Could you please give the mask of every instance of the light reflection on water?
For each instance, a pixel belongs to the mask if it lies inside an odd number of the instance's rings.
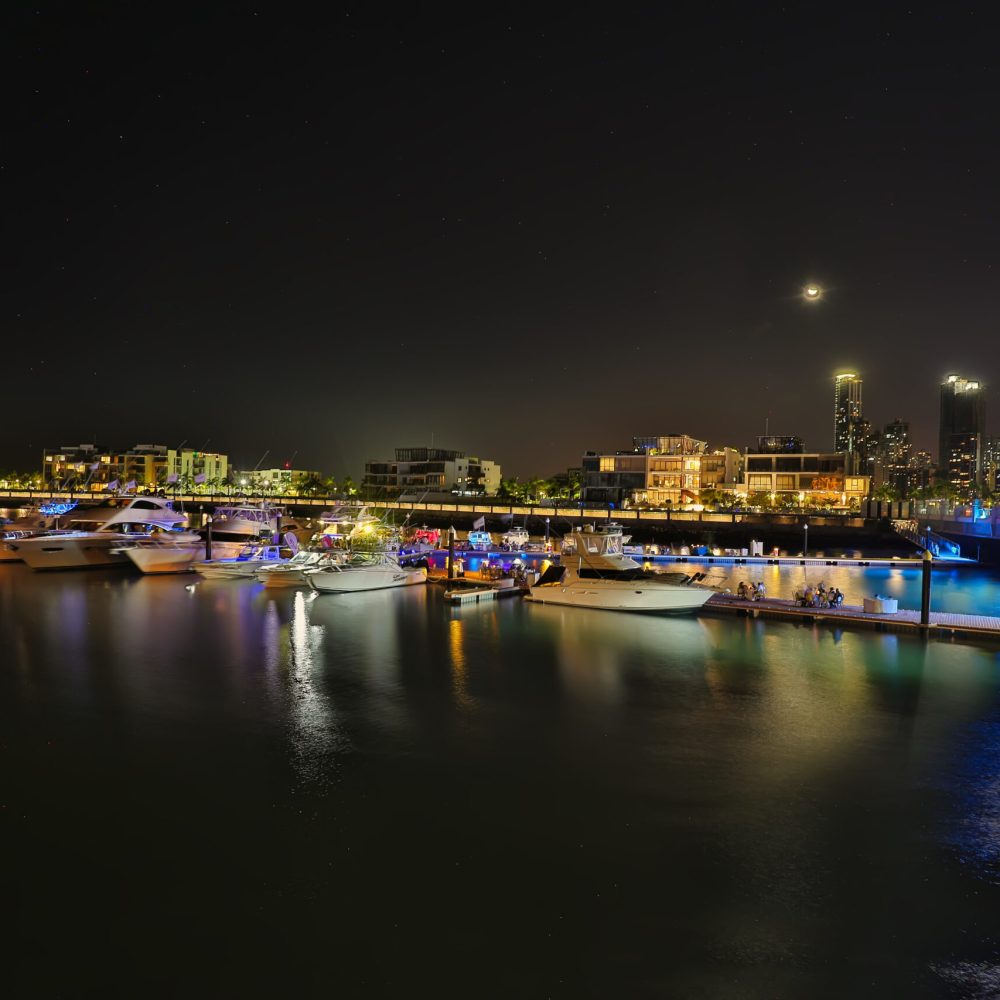
[[[788,626],[745,619],[633,616],[504,602],[453,609],[433,587],[337,596],[233,582],[82,573],[43,575],[0,566],[0,713],[6,758],[16,762],[4,793],[7,807],[33,818],[15,842],[14,892],[58,913],[67,880],[136,962],[147,958],[148,924],[192,926],[216,947],[278,955],[302,941],[296,965],[244,973],[232,958],[228,991],[249,995],[262,983],[304,996],[295,975],[326,975],[331,947],[346,991],[365,992],[373,939],[390,986],[411,986],[443,937],[461,942],[455,966],[434,973],[467,984],[491,969],[487,992],[518,996],[525,981],[565,985],[569,995],[722,995],[738,980],[740,996],[854,995],[876,981],[881,995],[934,996],[943,988],[976,992],[989,979],[1000,910],[1000,725],[997,652],[894,635]],[[138,869],[155,889],[138,898],[126,890]],[[501,941],[507,957],[501,969],[491,959]]]

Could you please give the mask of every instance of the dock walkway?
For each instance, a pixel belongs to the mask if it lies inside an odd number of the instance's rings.
[[[926,633],[939,636],[989,639],[1000,643],[1000,617],[931,612],[929,626],[921,626],[919,611],[903,609],[891,614],[866,613],[861,606],[844,605],[838,608],[803,607],[790,600],[770,598],[750,602],[733,595],[715,594],[702,609],[710,613],[742,615],[748,617],[873,628],[880,631],[908,632],[916,634]]]

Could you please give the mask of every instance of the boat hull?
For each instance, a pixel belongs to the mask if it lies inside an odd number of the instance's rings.
[[[336,571],[320,571],[309,576],[309,583],[312,588],[321,593],[349,593],[360,592],[421,584],[426,582],[426,571],[422,569],[412,569],[388,567],[359,567]]]
[[[194,571],[198,561],[204,558],[205,550],[205,543],[196,543],[173,545],[157,545],[153,544],[125,549],[126,555],[143,574],[168,574],[190,572]],[[234,556],[243,548],[242,543],[213,543],[213,554],[219,558]]]
[[[525,599],[538,603],[602,610],[647,613],[690,613],[703,606],[713,594],[711,590],[660,584],[622,584],[617,582],[597,580],[584,580],[565,585],[549,584],[530,588]]]
[[[106,538],[59,536],[25,539],[13,544],[14,553],[34,570],[49,570],[120,567],[129,568],[132,564],[121,547],[131,539],[123,535],[114,535]]]
[[[258,560],[247,560],[242,562],[226,564],[200,563],[195,564],[195,570],[206,579],[254,579],[257,571],[265,567],[276,564],[268,561]]]

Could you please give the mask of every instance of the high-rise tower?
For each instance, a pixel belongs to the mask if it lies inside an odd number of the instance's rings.
[[[986,410],[985,387],[977,380],[971,380],[956,374],[949,374],[941,385],[938,464],[952,485],[961,492],[966,492],[972,483],[983,483]]]
[[[848,473],[857,473],[861,462],[864,436],[862,409],[862,379],[857,373],[840,373],[835,376],[834,451],[846,453],[848,457],[847,468]]]

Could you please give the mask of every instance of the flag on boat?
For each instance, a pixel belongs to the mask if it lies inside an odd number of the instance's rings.
[[[97,471],[100,465],[99,461],[89,465],[90,472],[94,472]]]
[[[194,478],[194,482],[197,484],[202,484],[205,482],[207,477],[206,473],[199,473]]]
[[[107,484],[107,490],[113,490],[118,488],[119,484],[119,480],[117,479]]]
[[[170,485],[178,483],[179,475],[176,473],[172,473],[168,475],[166,482]]]
[[[481,516],[473,522],[473,530],[481,530],[485,528],[485,517]]]
[[[125,484],[125,490],[126,492],[130,490],[135,490],[136,486],[136,482],[134,479],[129,481]]]

